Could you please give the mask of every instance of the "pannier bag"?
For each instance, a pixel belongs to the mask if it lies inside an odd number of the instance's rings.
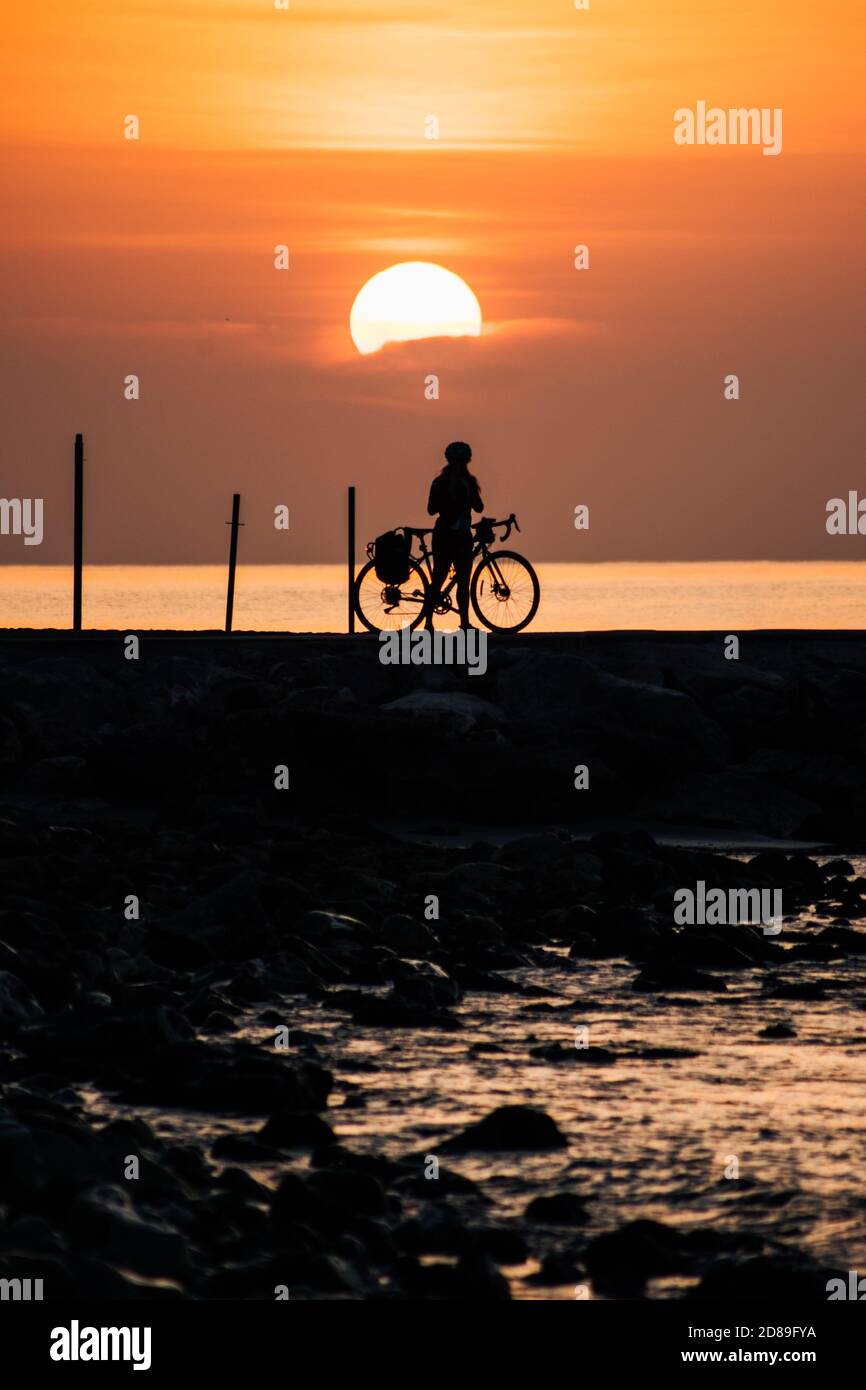
[[[392,530],[376,538],[374,545],[374,565],[377,578],[383,583],[393,585],[402,584],[408,578],[410,571],[411,538],[401,531]]]

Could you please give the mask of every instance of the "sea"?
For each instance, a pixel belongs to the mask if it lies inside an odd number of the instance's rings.
[[[866,629],[866,561],[808,562],[714,561],[683,563],[538,563],[542,602],[529,630],[543,632],[635,630]],[[226,566],[216,565],[93,565],[86,567],[83,585],[83,627],[97,629],[215,630],[225,626]],[[336,564],[240,565],[237,575],[233,623],[235,630],[339,633],[347,630],[347,573],[345,565]],[[72,567],[32,564],[0,566],[0,628],[69,628],[72,623]]]

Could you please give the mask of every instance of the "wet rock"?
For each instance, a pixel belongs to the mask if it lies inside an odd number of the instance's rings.
[[[855,875],[855,870],[849,861],[844,859],[834,859],[823,866],[823,871],[828,878],[839,877],[846,878],[851,878]]]
[[[543,1111],[531,1107],[517,1105],[501,1107],[438,1146],[442,1152],[455,1152],[477,1150],[517,1150],[542,1151],[567,1147],[567,1141],[552,1118]]]
[[[740,1261],[724,1261],[705,1274],[697,1288],[686,1295],[689,1300],[766,1302],[771,1290],[773,1300],[785,1301],[827,1302],[827,1281],[833,1276],[832,1271],[819,1267],[793,1253],[789,1255],[762,1256]]]
[[[269,1144],[282,1148],[310,1148],[320,1145],[335,1142],[335,1136],[330,1126],[317,1115],[299,1113],[290,1109],[283,1109],[272,1114],[258,1132],[262,1140]]]
[[[13,1031],[21,1025],[32,1022],[43,1015],[43,1009],[20,979],[8,971],[2,970],[0,974],[0,1033]]]
[[[248,1133],[220,1135],[211,1146],[211,1154],[216,1161],[242,1162],[250,1164],[277,1162],[281,1156],[278,1150],[262,1142],[258,1134]]]
[[[378,1180],[369,1174],[336,1168],[318,1170],[305,1179],[295,1173],[285,1174],[272,1200],[271,1213],[273,1225],[278,1238],[294,1240],[297,1226],[309,1225],[314,1230],[332,1236],[351,1229],[361,1216],[380,1216],[385,1210],[384,1190]]]
[[[304,914],[296,929],[299,935],[307,937],[316,944],[330,951],[350,947],[365,946],[372,943],[373,937],[371,930],[364,922],[350,916],[321,910],[313,910]]]
[[[480,1302],[509,1300],[511,1296],[508,1282],[489,1258],[482,1253],[474,1252],[463,1256],[455,1265],[435,1264],[415,1265],[405,1273],[406,1290],[410,1298]]]
[[[70,1209],[68,1223],[69,1234],[81,1248],[122,1269],[128,1269],[142,1275],[184,1279],[189,1272],[189,1262],[184,1241],[177,1231],[155,1218],[143,1218],[136,1213],[127,1194],[117,1186],[103,1184],[77,1196]]]
[[[672,990],[688,992],[696,991],[722,993],[727,991],[727,983],[690,966],[667,963],[652,965],[638,975],[633,982],[632,989],[642,992],[661,993]]]
[[[270,1205],[271,1195],[270,1190],[255,1179],[245,1169],[233,1167],[226,1167],[214,1180],[215,1187],[233,1192],[244,1199],[266,1205]]]
[[[678,1233],[672,1228],[651,1220],[638,1220],[626,1224],[617,1230],[594,1237],[584,1250],[584,1260],[588,1271],[600,1291],[623,1291],[640,1288],[652,1277],[691,1270],[693,1263],[693,1256]]]
[[[188,1106],[194,1109],[210,1109],[217,1113],[268,1114],[285,1107],[307,1114],[323,1109],[333,1083],[332,1075],[327,1069],[310,1060],[271,1053],[242,1042],[219,1044],[211,1041],[206,1045],[191,1043],[163,1049],[149,1057],[137,1057],[123,1073],[122,1082],[125,1095],[140,1102]]]
[[[828,982],[815,982],[800,981],[796,982],[775,983],[766,990],[766,998],[795,1000],[807,1002],[818,1001],[826,999]]]
[[[461,1028],[460,1020],[447,1010],[405,1000],[393,993],[385,997],[363,997],[352,1009],[352,1021],[359,1026],[397,1028],[439,1028],[451,1031]]]
[[[779,1040],[792,1039],[797,1037],[796,1029],[789,1022],[779,1022],[768,1025],[759,1032],[758,1036],[764,1039]]]
[[[0,1114],[0,1189],[6,1196],[14,1198],[26,1192],[35,1190],[44,1180],[44,1172],[35,1139],[30,1129],[9,1114]]]
[[[547,1252],[542,1259],[539,1269],[529,1276],[527,1282],[540,1287],[560,1286],[566,1284],[574,1284],[582,1278],[585,1273],[584,1267],[577,1253],[569,1250]]]
[[[400,1249],[415,1254],[459,1255],[474,1246],[473,1239],[460,1212],[445,1199],[439,1204],[429,1207],[416,1217],[404,1222],[396,1228],[395,1239]]]
[[[528,1205],[524,1214],[526,1219],[538,1223],[569,1226],[580,1225],[588,1220],[588,1214],[583,1202],[575,1195],[564,1192],[548,1196],[540,1196],[533,1199]]]
[[[852,955],[866,955],[866,932],[847,926],[834,925],[821,931],[818,938],[820,942],[839,948],[847,954]]]
[[[382,941],[392,949],[400,953],[410,952],[419,956],[436,949],[438,942],[435,932],[427,924],[418,922],[406,914],[395,913],[387,916],[381,925],[380,932]]]
[[[416,1163],[417,1171],[407,1173],[393,1180],[390,1187],[397,1193],[422,1199],[427,1201],[444,1199],[452,1195],[473,1196],[479,1203],[487,1204],[488,1200],[479,1186],[470,1179],[452,1170],[439,1166],[437,1177],[426,1177],[421,1170],[426,1167],[426,1155],[420,1155]]]
[[[461,988],[441,967],[433,962],[395,958],[382,967],[384,976],[393,981],[393,993],[399,1000],[429,1009],[448,1008],[459,1002],[461,995]]]

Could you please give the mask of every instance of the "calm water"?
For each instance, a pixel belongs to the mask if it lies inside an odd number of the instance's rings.
[[[532,631],[633,629],[866,628],[866,562],[758,562],[562,564],[542,563],[537,566],[542,588],[541,603]],[[95,628],[215,629],[224,626],[226,566],[92,566],[85,571],[84,626]],[[237,580],[234,623],[236,630],[346,631],[346,572],[342,565],[241,566]],[[71,569],[61,566],[22,565],[0,567],[0,627],[67,627],[71,625]]]

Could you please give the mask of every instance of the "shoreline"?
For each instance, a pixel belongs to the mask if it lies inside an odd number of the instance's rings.
[[[143,636],[135,660],[118,633],[0,640],[0,856],[7,899],[0,942],[0,1102],[11,1166],[0,1276],[44,1278],[48,1297],[270,1301],[278,1284],[298,1300],[572,1300],[578,1280],[597,1298],[763,1299],[768,1286],[814,1302],[853,1260],[850,1138],[866,1073],[866,878],[855,848],[866,843],[866,742],[861,735],[866,649],[859,639],[743,640],[740,661],[726,661],[717,636],[514,637],[491,642],[487,672],[473,678],[457,667],[382,666],[375,638],[195,635]],[[783,893],[783,929],[772,935],[740,918],[678,926],[674,906],[703,883],[727,896]],[[735,853],[704,845],[711,832],[738,844]],[[576,790],[576,764],[590,769],[587,789]],[[646,832],[667,823],[673,841]]]

